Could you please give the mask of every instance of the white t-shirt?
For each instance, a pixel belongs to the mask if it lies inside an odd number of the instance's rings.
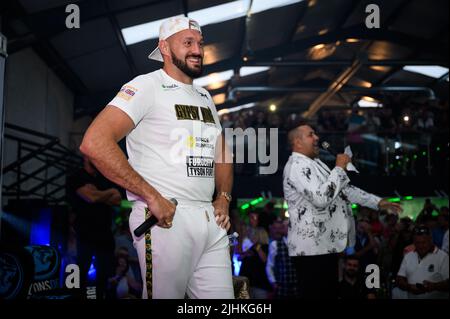
[[[123,86],[117,95],[109,104],[122,110],[133,120],[135,127],[126,137],[127,151],[130,165],[149,183],[166,198],[173,198],[194,201],[210,202],[215,188],[214,180],[215,152],[217,138],[222,130],[215,106],[209,93],[203,88],[182,83],[172,78],[161,69],[154,72],[139,76]],[[137,195],[127,192],[129,200],[140,200]]]
[[[424,280],[436,283],[449,279],[449,259],[448,254],[436,247],[433,252],[428,254],[419,262],[419,257],[416,251],[410,252],[404,256],[398,275],[399,276],[407,278],[407,282],[413,285],[417,283],[422,284]],[[449,294],[445,292],[433,291],[433,292],[416,295],[408,292],[408,299],[449,299]]]

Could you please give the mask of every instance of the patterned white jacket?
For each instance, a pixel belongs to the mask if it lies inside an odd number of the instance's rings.
[[[341,167],[336,167],[330,171],[326,164],[318,159],[312,159],[302,154],[293,152],[284,169],[283,180],[284,196],[288,204],[289,218],[288,247],[290,256],[308,256],[342,252],[347,247],[355,246],[355,225],[350,204],[354,203],[374,209],[378,209],[378,202],[382,199],[377,196],[368,193],[356,187],[349,185],[349,179],[345,171]]]

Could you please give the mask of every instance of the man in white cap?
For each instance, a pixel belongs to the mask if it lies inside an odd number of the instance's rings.
[[[232,181],[232,157],[225,145],[221,127],[215,106],[209,93],[202,88],[193,85],[193,79],[201,75],[204,54],[202,33],[197,21],[184,17],[174,17],[163,22],[160,28],[159,45],[148,57],[165,63],[163,68],[137,77],[122,87],[116,96],[96,118],[86,132],[80,149],[106,177],[126,189],[128,198],[134,202],[129,222],[132,232],[151,214],[158,218],[158,224],[144,236],[133,238],[138,253],[143,280],[143,298],[203,298],[234,298],[227,232],[230,226],[228,214]],[[116,143],[126,136],[128,161]],[[170,198],[175,198],[179,204],[175,207]],[[217,195],[212,203],[214,191]]]

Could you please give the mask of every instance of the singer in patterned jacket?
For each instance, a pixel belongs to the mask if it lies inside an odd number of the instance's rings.
[[[350,185],[346,171],[347,165],[352,160],[345,154],[337,154],[335,167],[331,170],[318,158],[319,152],[319,138],[311,127],[305,123],[291,130],[288,135],[289,142],[293,151],[284,169],[283,180],[284,196],[288,204],[289,214],[288,249],[297,273],[299,297],[316,299],[321,298],[333,299],[337,298],[338,277],[338,254],[354,245],[355,229],[351,206],[353,202],[373,209],[385,209],[396,212],[401,211],[401,206],[396,203],[391,203],[386,200]]]

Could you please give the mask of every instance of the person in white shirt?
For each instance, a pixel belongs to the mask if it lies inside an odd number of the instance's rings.
[[[129,222],[139,259],[143,283],[143,298],[184,298],[186,294],[191,298],[234,298],[227,232],[230,226],[228,214],[233,175],[232,158],[225,144],[217,112],[211,97],[207,91],[193,84],[193,78],[199,77],[202,72],[204,53],[202,32],[197,22],[186,17],[173,17],[161,23],[158,47],[148,57],[165,63],[163,68],[150,73],[138,76],[122,87],[118,94],[96,118],[88,129],[79,148],[95,164],[102,174],[127,190],[128,199],[134,202]],[[154,227],[144,236],[136,237],[133,232],[151,214],[158,219],[158,227]],[[126,136],[128,161],[116,142]],[[178,201],[177,207],[171,201],[171,197]],[[215,191],[217,195],[213,203],[212,198]]]
[[[407,299],[449,299],[449,258],[448,254],[441,250],[433,244],[431,233],[428,227],[424,225],[419,225],[414,228],[414,251],[407,253],[404,257],[397,276],[397,287],[407,292]]]
[[[338,276],[338,254],[355,244],[355,227],[350,204],[355,203],[374,209],[384,209],[396,212],[401,211],[401,206],[397,203],[392,203],[362,190],[349,184],[349,178],[346,172],[347,165],[351,160],[347,154],[337,154],[336,165],[331,171],[318,157],[319,153],[319,138],[311,126],[302,123],[287,134],[293,151],[284,169],[283,180],[284,196],[288,204],[289,216],[288,244],[289,254],[292,258],[296,269],[300,298],[337,298]]]

